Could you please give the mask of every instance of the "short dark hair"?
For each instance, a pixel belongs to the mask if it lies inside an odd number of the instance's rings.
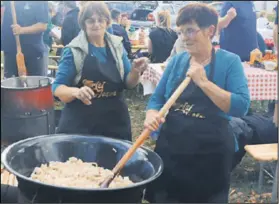
[[[194,3],[190,3],[188,4],[184,7],[179,10],[177,20],[176,18],[176,23],[177,27],[184,25],[188,23],[197,23],[197,25],[201,28],[206,28],[212,25],[216,26],[217,28],[218,20],[218,14],[216,10],[212,7],[204,3],[200,3],[196,2]]]
[[[112,9],[111,12],[111,18],[115,20],[118,20],[116,19],[120,16],[121,12],[120,11],[116,9]]]
[[[127,13],[122,13],[121,16],[123,18],[127,17],[128,18],[129,17]]]

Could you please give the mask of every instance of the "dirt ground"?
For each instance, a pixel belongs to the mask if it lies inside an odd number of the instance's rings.
[[[235,169],[232,173],[231,178],[230,203],[271,203],[272,179],[265,174],[264,180],[264,184],[262,188],[262,193],[257,192],[258,188],[259,164],[246,154],[239,165]],[[134,138],[138,137],[143,129],[143,123],[145,116],[145,110],[147,102],[149,97],[145,97],[140,94],[133,91],[127,91],[126,94],[127,101],[129,108],[132,124],[132,132]],[[149,140],[145,142],[145,146],[152,148],[154,148],[155,143],[153,141]],[[253,106],[259,106],[258,102],[253,104]]]

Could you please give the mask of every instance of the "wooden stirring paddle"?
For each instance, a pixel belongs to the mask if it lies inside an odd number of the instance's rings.
[[[150,134],[152,132],[148,129],[144,129],[144,130],[132,146],[125,154],[117,164],[112,171],[113,175],[106,177],[106,178],[100,185],[101,188],[108,188],[110,184],[116,176],[117,176],[128,161],[133,155],[137,149],[141,146]],[[185,89],[191,81],[190,77],[186,77],[184,80],[175,91],[165,104],[161,109],[159,112],[159,116],[161,117],[165,117],[165,115]]]
[[[24,79],[27,73],[25,63],[24,56],[22,52],[19,36],[17,35],[15,35],[16,44],[17,48],[17,52],[16,59],[18,70],[18,75],[23,78],[24,76]],[[15,6],[15,2],[13,1],[11,1],[11,11],[13,20],[13,24],[15,25],[17,24],[17,20]]]

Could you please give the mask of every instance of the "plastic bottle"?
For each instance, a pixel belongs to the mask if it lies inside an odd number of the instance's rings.
[[[139,41],[139,36],[138,31],[134,30],[136,29],[131,29],[128,35],[130,40],[131,44],[134,46],[138,45]]]

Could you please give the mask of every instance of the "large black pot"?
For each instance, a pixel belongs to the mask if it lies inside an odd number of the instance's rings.
[[[147,184],[151,182],[159,176],[163,169],[163,164],[161,159],[155,152],[143,147],[137,150],[134,155],[122,170],[121,175],[127,176],[136,183],[124,188],[102,189],[83,189],[54,186],[35,181],[29,178],[34,168],[51,161],[58,161],[65,162],[70,157],[76,157],[81,159],[86,162],[96,162],[101,166],[109,169],[113,168],[131,146],[131,142],[98,136],[61,135],[53,135],[51,136],[42,136],[30,138],[18,142],[11,145],[4,150],[1,156],[2,162],[8,171],[16,175],[19,184],[18,186],[21,193],[27,200],[37,203],[115,203],[140,203],[142,200],[143,192]]]

